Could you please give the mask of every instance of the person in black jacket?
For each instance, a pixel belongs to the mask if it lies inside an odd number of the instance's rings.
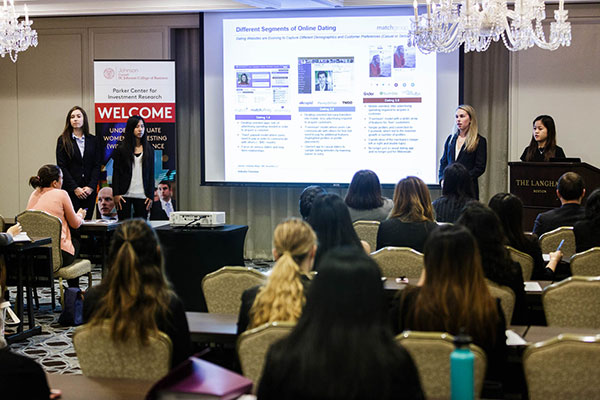
[[[145,218],[152,205],[154,194],[154,151],[146,139],[145,130],[145,120],[136,114],[128,119],[124,134],[124,138],[112,155],[114,161],[113,168],[112,184],[114,199],[120,221],[131,218],[132,206],[134,211],[134,217]]]
[[[81,107],[75,106],[69,110],[66,119],[65,126],[62,133],[57,140],[56,153],[57,164],[63,172],[63,189],[67,191],[72,202],[75,210],[82,208],[87,210],[86,219],[92,219],[95,202],[97,186],[101,163],[101,151],[96,137],[90,134],[87,114]]]
[[[556,130],[555,123],[552,117],[548,115],[540,115],[533,120],[533,134],[529,145],[524,150],[520,158],[523,162],[549,162],[551,158],[564,158],[566,157],[563,149],[556,144]]]
[[[593,247],[600,247],[600,188],[593,191],[588,198],[585,207],[585,218],[574,224],[574,231],[576,243],[576,249],[577,253],[585,251]]]

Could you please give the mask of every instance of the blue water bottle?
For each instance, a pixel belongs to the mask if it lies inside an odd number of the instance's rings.
[[[451,400],[474,400],[474,356],[469,347],[472,338],[466,334],[462,332],[454,338],[455,349],[450,355],[451,395]]]

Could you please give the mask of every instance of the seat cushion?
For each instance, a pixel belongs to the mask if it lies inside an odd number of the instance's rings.
[[[73,263],[67,266],[61,268],[55,272],[55,277],[61,277],[64,279],[73,279],[81,276],[91,272],[91,262],[88,260],[80,259],[76,259]]]

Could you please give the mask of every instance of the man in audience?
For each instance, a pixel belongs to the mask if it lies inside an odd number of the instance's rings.
[[[306,221],[308,220],[314,199],[318,196],[327,193],[322,187],[312,185],[305,188],[302,192],[299,199],[299,210],[303,220]]]
[[[534,225],[533,232],[539,236],[550,231],[562,226],[572,226],[578,221],[584,217],[584,209],[581,205],[581,201],[585,195],[584,183],[582,177],[576,173],[572,172],[567,172],[559,178],[556,192],[562,207],[538,214]]]
[[[154,202],[151,209],[150,214],[150,220],[168,220],[170,216],[171,212],[176,211],[175,201],[172,197],[171,181],[164,180],[159,183],[158,188],[158,194],[161,201]]]
[[[102,187],[98,193],[98,211],[100,219],[107,220],[117,220],[117,212],[115,206],[112,188],[110,187]]]

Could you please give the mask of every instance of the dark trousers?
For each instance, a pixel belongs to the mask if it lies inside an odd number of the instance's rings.
[[[119,221],[123,221],[132,218],[132,207],[133,209],[133,218],[140,218],[147,219],[148,210],[146,210],[145,199],[141,199],[126,197],[124,197],[126,203],[121,203],[122,209],[117,211]]]
[[[73,263],[79,254],[80,247],[80,243],[78,239],[72,235],[72,242],[75,249],[75,253],[71,254],[61,249],[62,257],[62,267],[68,266]],[[66,280],[69,287],[79,287],[79,277],[75,278]]]
[[[81,208],[86,209],[86,213],[85,220],[91,220],[93,216],[96,203],[97,194],[95,191],[85,199],[81,199],[77,198],[74,193],[69,193],[75,212],[76,212]]]

